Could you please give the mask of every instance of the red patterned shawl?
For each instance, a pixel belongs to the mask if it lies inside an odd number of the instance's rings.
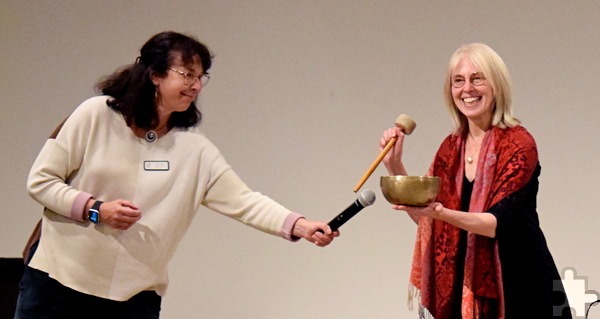
[[[538,162],[537,149],[533,137],[521,126],[504,129],[495,127],[486,133],[482,143],[470,205],[470,212],[484,212],[508,195],[521,188],[529,181]],[[458,228],[445,222],[423,217],[419,221],[410,280],[411,285],[418,290],[421,306],[427,310],[433,318],[440,319],[450,318],[453,285],[456,274],[454,265],[460,236]],[[454,296],[462,299],[462,307],[463,319],[476,319],[486,312],[485,300],[498,300],[499,310],[499,318],[504,318],[504,304],[501,268],[496,240],[468,232],[462,296]],[[464,136],[450,135],[442,142],[428,175],[439,176],[442,182],[437,201],[448,209],[460,210],[462,185],[464,173]]]

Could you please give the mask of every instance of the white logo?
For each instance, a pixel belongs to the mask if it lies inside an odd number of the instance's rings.
[[[587,276],[576,276],[576,272],[575,268],[567,268],[569,267],[563,269],[562,277],[562,283],[569,302],[568,303],[572,311],[574,318],[583,318],[586,314],[586,310],[589,305],[600,299],[600,294],[594,290],[587,290]],[[563,310],[567,306],[566,301],[564,305],[558,306],[554,306],[553,311],[554,316],[560,316]],[[555,281],[554,286],[556,290],[560,289],[559,283]]]

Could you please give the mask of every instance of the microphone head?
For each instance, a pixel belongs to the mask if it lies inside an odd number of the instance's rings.
[[[360,194],[358,198],[358,200],[363,207],[366,207],[372,205],[375,201],[376,197],[374,192],[370,190],[363,190]]]

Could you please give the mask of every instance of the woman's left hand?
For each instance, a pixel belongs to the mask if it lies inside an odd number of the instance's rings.
[[[296,222],[293,229],[292,234],[297,237],[303,238],[313,243],[317,246],[322,247],[329,245],[333,240],[334,238],[339,236],[339,231],[332,231],[330,227],[326,223],[317,221],[310,221],[304,218],[299,218]]]
[[[443,208],[444,208],[442,204],[438,202],[434,202],[426,206],[415,206],[397,205],[393,205],[392,208],[396,210],[401,210],[407,212],[413,219],[417,218],[421,216],[430,217],[435,219],[439,219],[439,215]]]

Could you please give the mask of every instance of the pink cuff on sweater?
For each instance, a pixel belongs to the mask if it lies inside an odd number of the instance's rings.
[[[297,213],[293,212],[287,216],[287,217],[282,227],[282,237],[287,240],[295,242],[299,240],[301,238],[294,236],[292,234],[295,223],[301,218],[305,218],[303,216]]]
[[[72,206],[71,211],[71,218],[78,221],[82,222],[84,221],[82,217],[88,200],[93,197],[91,194],[84,192],[80,192],[76,198]]]

